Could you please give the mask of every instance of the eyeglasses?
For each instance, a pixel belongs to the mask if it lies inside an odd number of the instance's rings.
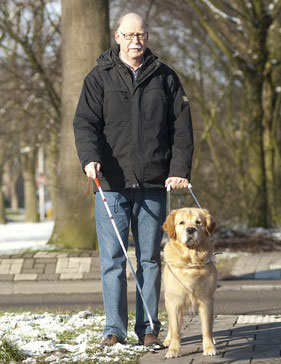
[[[142,33],[131,33],[125,34],[120,31],[119,32],[123,35],[124,39],[129,40],[130,40],[134,39],[135,35],[138,39],[146,39],[148,34],[148,32]]]

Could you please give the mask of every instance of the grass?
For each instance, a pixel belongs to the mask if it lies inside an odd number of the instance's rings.
[[[3,363],[8,363],[13,362],[20,363],[25,359],[25,355],[18,349],[16,345],[14,345],[8,340],[4,337],[3,336],[0,340],[0,362]]]
[[[61,344],[63,343],[66,344],[71,344],[77,335],[77,331],[72,330],[70,331],[66,330],[61,333],[57,334],[57,342]]]

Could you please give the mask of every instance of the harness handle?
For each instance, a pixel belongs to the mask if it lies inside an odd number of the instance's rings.
[[[168,210],[168,214],[170,214],[171,210],[171,184],[168,184],[167,187],[167,198]],[[188,183],[188,188],[192,196],[198,207],[198,208],[202,209],[202,208],[195,195],[193,192],[191,183]]]

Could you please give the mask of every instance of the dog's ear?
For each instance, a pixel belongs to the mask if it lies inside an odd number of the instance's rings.
[[[214,232],[216,225],[216,224],[214,220],[207,209],[203,209],[202,211],[205,217],[206,221],[206,232],[210,235]]]
[[[165,223],[162,226],[164,230],[171,239],[175,239],[176,238],[176,234],[174,221],[175,219],[176,211],[172,211],[168,216],[166,219]]]

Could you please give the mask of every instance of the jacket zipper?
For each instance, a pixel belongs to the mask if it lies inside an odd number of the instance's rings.
[[[142,169],[141,173],[142,177],[141,181],[143,185],[144,183],[144,127],[143,116],[141,112],[141,143],[142,143],[141,147],[142,151],[141,152],[141,159],[142,157],[141,163],[141,167]],[[141,99],[142,101],[143,92],[141,92]]]
[[[144,127],[143,116],[141,113],[141,183],[144,184]],[[160,63],[161,62],[157,61],[155,69],[150,73],[139,83],[138,83],[134,89],[134,93],[138,87],[150,76],[157,70],[160,65]],[[141,101],[142,99],[143,94],[141,91]]]

